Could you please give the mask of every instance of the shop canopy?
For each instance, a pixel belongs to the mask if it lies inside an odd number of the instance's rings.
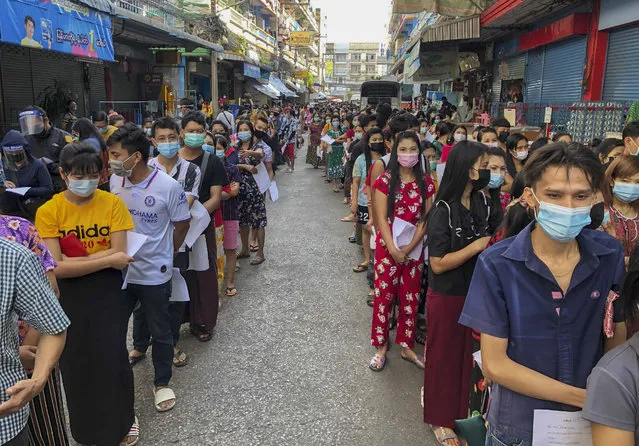
[[[252,87],[258,91],[259,92],[273,99],[279,99],[280,93],[269,84],[262,84],[256,81],[252,83]]]
[[[287,97],[298,97],[298,95],[285,86],[281,79],[275,75],[271,74],[269,81],[269,84],[272,86],[281,93],[285,95]]]

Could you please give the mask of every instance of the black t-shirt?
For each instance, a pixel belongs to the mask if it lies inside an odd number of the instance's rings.
[[[206,168],[206,172],[201,172],[201,179],[199,200],[202,204],[210,199],[210,190],[211,186],[225,186],[229,184],[228,178],[222,161],[216,156],[205,151],[201,156],[189,161],[197,165],[201,170],[205,154],[208,153],[208,163]]]
[[[459,203],[448,203],[441,201],[436,203],[435,207],[430,213],[428,221],[428,251],[429,257],[443,257],[447,254],[458,251],[466,247],[479,238],[492,235],[500,222],[499,211],[493,204],[491,199],[478,192],[474,192],[471,196],[471,210],[467,209]],[[457,268],[437,275],[429,267],[429,287],[435,292],[447,295],[463,296],[467,294],[477,258],[476,255]]]

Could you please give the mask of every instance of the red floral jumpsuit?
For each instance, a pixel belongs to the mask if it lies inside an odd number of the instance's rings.
[[[422,251],[419,259],[407,259],[404,264],[397,264],[386,248],[380,230],[377,235],[374,264],[375,268],[375,275],[374,280],[375,288],[371,340],[371,344],[378,347],[385,345],[388,338],[389,325],[392,309],[396,296],[399,298],[399,303],[396,339],[396,343],[404,347],[412,348],[414,344],[414,336],[415,320],[419,301],[421,286],[421,279],[424,266]],[[434,195],[435,185],[429,176],[425,176],[426,192],[426,197],[421,197],[418,185],[415,181],[408,183],[401,182],[395,198],[394,215],[414,225],[419,222],[424,201]],[[374,184],[374,188],[388,196],[389,191],[390,173],[385,171]],[[390,218],[387,223],[392,226]]]

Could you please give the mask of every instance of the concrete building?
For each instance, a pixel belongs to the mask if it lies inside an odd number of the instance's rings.
[[[331,95],[348,99],[348,95],[358,92],[361,85],[365,81],[381,77],[386,73],[388,64],[386,45],[375,42],[329,43],[326,46],[327,60],[332,61],[333,71],[328,73],[327,82]]]

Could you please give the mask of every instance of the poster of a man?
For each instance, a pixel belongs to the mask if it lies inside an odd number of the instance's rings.
[[[21,45],[23,46],[42,49],[42,45],[34,39],[35,29],[36,25],[34,20],[31,16],[27,15],[24,19],[24,23],[26,36],[21,40]],[[49,38],[48,43],[49,50],[51,46],[51,41]]]

